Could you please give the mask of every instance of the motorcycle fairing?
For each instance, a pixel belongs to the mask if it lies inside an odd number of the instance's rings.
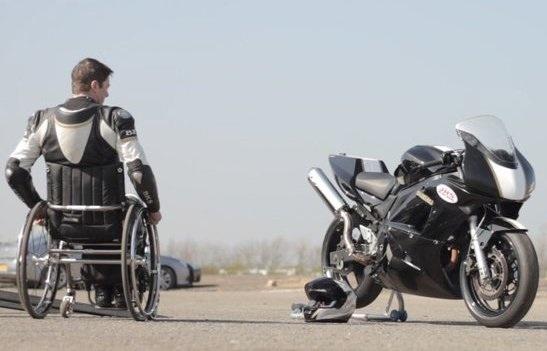
[[[448,203],[441,198],[436,189],[438,185],[443,184],[451,187],[463,204],[468,203],[470,195],[452,183],[453,175],[441,175],[432,177],[421,182],[400,190],[396,195],[396,199],[384,221],[384,228],[386,232],[389,246],[388,265],[379,276],[381,283],[388,287],[404,292],[425,296],[457,299],[461,297],[459,290],[452,285],[450,281],[446,279],[446,273],[441,262],[443,252],[447,247],[447,243],[453,241],[458,233],[454,228],[460,228],[466,223],[467,217],[464,210],[456,204]],[[432,206],[416,194],[420,191],[433,201]]]
[[[515,201],[525,201],[531,194],[535,187],[535,177],[533,169],[527,160],[515,147],[511,138],[507,132],[502,121],[493,116],[478,116],[466,120],[456,125],[456,129],[465,144],[465,153],[462,167],[464,182],[479,192],[498,198]]]

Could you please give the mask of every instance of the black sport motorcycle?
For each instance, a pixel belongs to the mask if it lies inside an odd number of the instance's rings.
[[[533,303],[538,285],[538,263],[536,254],[525,227],[517,221],[522,204],[529,198],[535,187],[535,176],[532,166],[515,147],[502,121],[493,116],[479,116],[461,122],[455,127],[466,148],[453,150],[445,147],[427,146],[415,146],[408,150],[393,175],[389,174],[383,161],[349,156],[345,154],[331,155],[329,159],[337,185],[345,196],[352,201],[352,207],[339,193],[320,168],[311,169],[307,178],[336,216],[325,234],[322,250],[322,265],[325,275],[348,281],[357,295],[357,307],[361,308],[373,302],[384,287],[399,292],[436,298],[463,299],[469,311],[478,322],[488,327],[511,327],[522,319]]]

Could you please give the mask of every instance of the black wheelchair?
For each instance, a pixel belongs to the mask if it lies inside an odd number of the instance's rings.
[[[60,205],[54,203],[62,203],[55,192],[59,187],[52,186],[48,177],[48,201],[39,202],[29,213],[19,237],[16,270],[17,285],[21,303],[32,318],[43,319],[52,308],[58,290],[66,288],[66,295],[62,298],[59,308],[61,315],[67,318],[72,314],[75,302],[77,281],[72,278],[71,265],[121,265],[121,281],[127,309],[135,320],[140,321],[150,320],[156,318],[159,301],[160,281],[160,257],[157,227],[149,223],[146,205],[135,195],[118,196],[117,201],[107,201],[115,204],[97,205]],[[115,179],[115,188],[123,189],[123,177],[120,184],[119,167],[112,173]],[[98,232],[93,225],[83,225],[98,220],[104,221]],[[80,221],[78,226],[71,226],[71,222]],[[48,172],[58,165],[48,165]],[[93,304],[89,287],[88,290],[89,301]]]

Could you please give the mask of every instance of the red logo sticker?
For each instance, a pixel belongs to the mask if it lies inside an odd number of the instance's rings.
[[[440,198],[449,203],[450,203],[454,204],[458,202],[458,198],[455,192],[448,186],[444,184],[439,184],[436,188],[437,193]]]

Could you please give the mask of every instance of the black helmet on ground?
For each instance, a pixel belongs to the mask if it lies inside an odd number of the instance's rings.
[[[308,282],[305,286],[305,292],[310,301],[307,305],[300,306],[306,322],[336,322],[345,323],[350,319],[356,308],[356,296],[352,289],[345,282],[326,277],[321,277]]]

